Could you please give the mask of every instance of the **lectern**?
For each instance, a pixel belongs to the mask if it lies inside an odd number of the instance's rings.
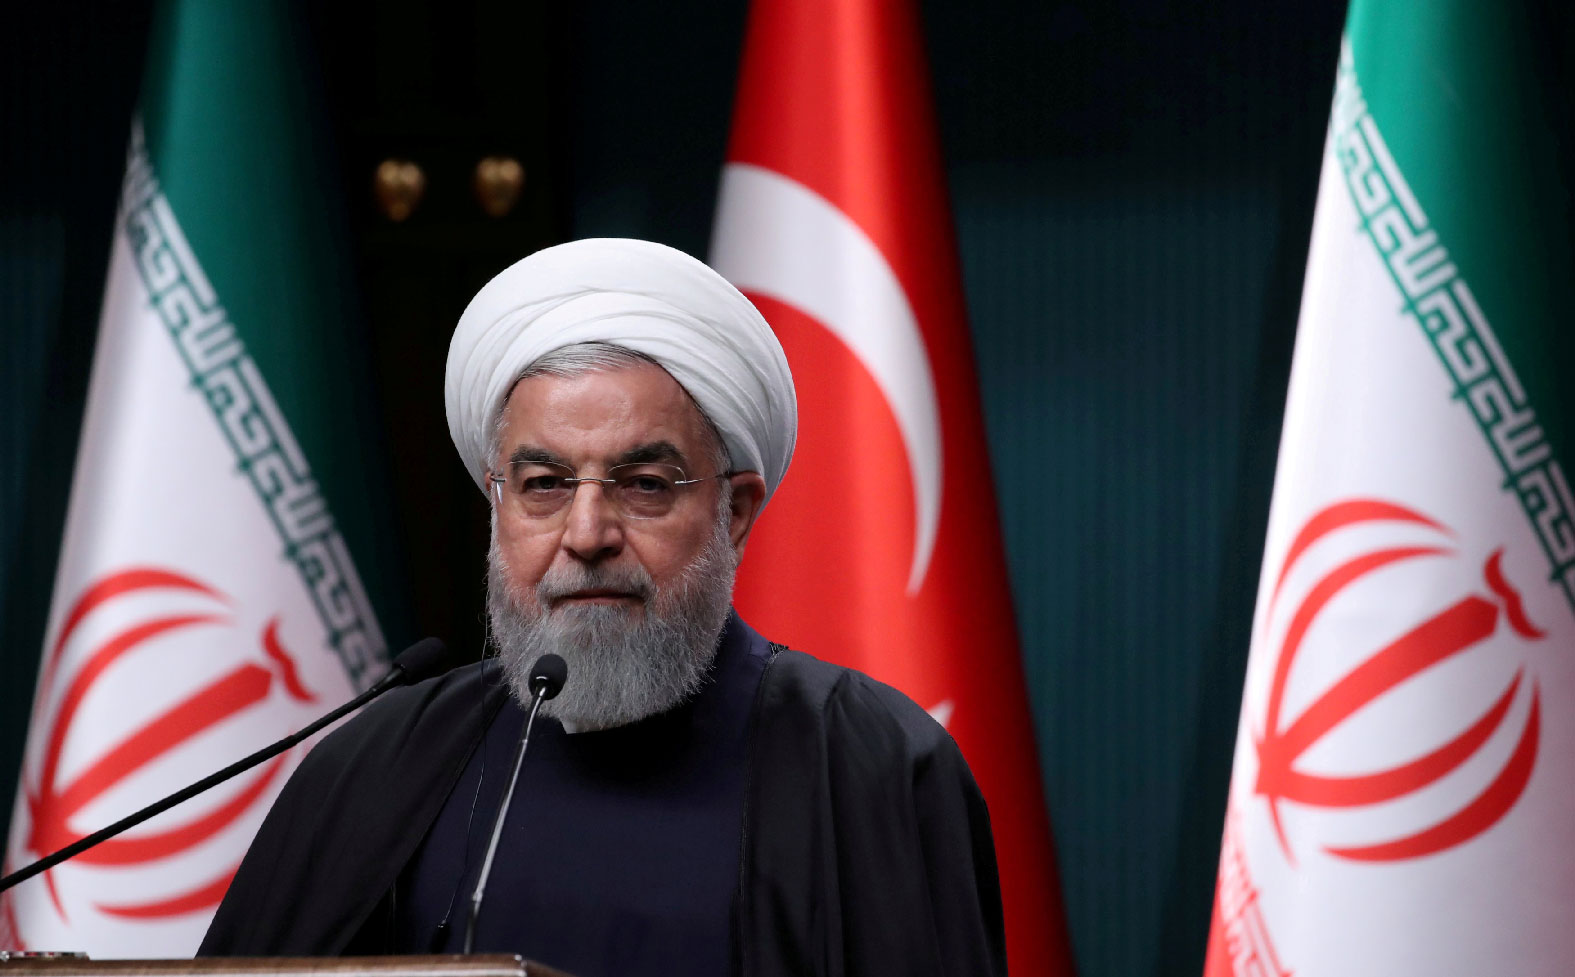
[[[379,957],[207,958],[192,960],[90,960],[82,957],[9,955],[0,952],[0,977],[571,977],[561,971],[511,955],[383,956]]]

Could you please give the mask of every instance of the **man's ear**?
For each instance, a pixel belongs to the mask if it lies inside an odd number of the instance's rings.
[[[737,555],[742,556],[747,538],[762,507],[766,496],[766,486],[763,478],[758,472],[746,471],[728,475],[732,488],[729,535]]]

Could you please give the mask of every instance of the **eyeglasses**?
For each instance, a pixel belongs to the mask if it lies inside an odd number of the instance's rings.
[[[630,519],[655,519],[667,515],[677,502],[680,489],[712,479],[729,477],[732,473],[725,472],[705,478],[690,479],[678,466],[655,463],[624,464],[611,467],[603,478],[580,477],[568,466],[548,462],[524,461],[510,463],[506,474],[487,472],[499,507],[511,506],[527,518],[544,519],[564,513],[581,483],[598,483],[618,513]]]

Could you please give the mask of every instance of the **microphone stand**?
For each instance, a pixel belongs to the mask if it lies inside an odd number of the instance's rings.
[[[472,953],[479,910],[484,896],[484,891],[492,869],[506,818],[515,790],[534,721],[543,701],[554,697],[563,685],[566,668],[560,656],[550,654],[542,656],[533,667],[530,686],[532,693],[531,708],[515,753],[511,776],[493,824],[491,835],[477,884],[470,901],[465,938],[462,952],[468,955]]]

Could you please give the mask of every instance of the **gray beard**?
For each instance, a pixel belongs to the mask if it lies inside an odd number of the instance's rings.
[[[529,671],[540,655],[554,652],[566,660],[569,676],[558,696],[543,703],[540,713],[556,717],[572,730],[603,729],[627,724],[671,709],[700,689],[712,664],[730,605],[737,563],[724,511],[700,555],[668,587],[658,588],[642,567],[575,566],[550,570],[526,598],[509,583],[507,564],[498,548],[495,528],[489,553],[487,601],[492,640],[515,700],[529,706]],[[629,607],[598,605],[551,608],[554,600],[576,591],[602,588],[639,594],[644,602],[643,613],[634,614]]]

